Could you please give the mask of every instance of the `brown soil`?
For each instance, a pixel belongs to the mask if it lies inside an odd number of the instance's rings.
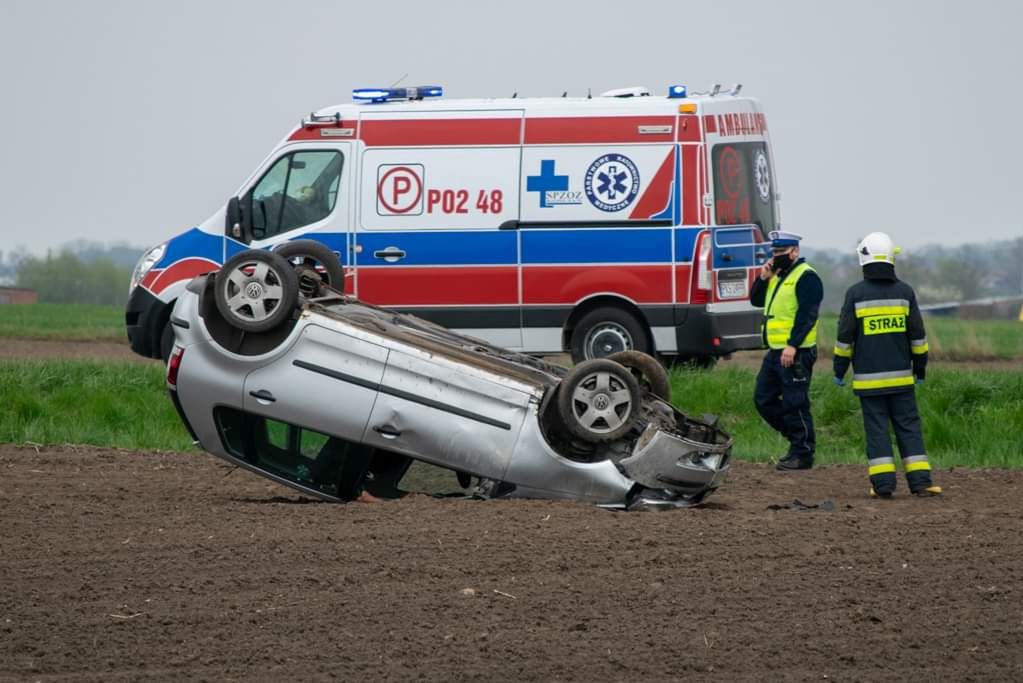
[[[781,679],[822,680],[1021,680],[1023,670],[1023,472],[963,470],[938,473],[947,495],[939,499],[869,500],[863,467],[835,466],[790,475],[739,462],[725,487],[702,508],[660,513],[613,513],[573,503],[443,500],[421,496],[390,503],[335,505],[317,503],[202,454],[135,453],[93,448],[0,448],[0,679],[124,680],[129,679],[556,680]],[[808,504],[834,499],[835,511],[771,510],[796,498]]]
[[[35,340],[4,338],[0,340],[0,359],[93,359],[139,361],[143,362],[152,360],[143,358],[132,352],[128,342],[96,341]]]

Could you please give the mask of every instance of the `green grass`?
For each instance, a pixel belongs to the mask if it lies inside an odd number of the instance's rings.
[[[183,450],[191,447],[191,440],[176,413],[164,387],[163,364],[140,364],[119,362],[77,361],[0,361],[0,442],[52,444],[70,443],[145,449]]]
[[[53,444],[72,443],[142,449],[181,450],[190,448],[190,440],[165,391],[161,365],[92,361],[0,361],[0,442]],[[917,391],[929,454],[941,467],[1023,467],[1023,372],[949,369],[938,366],[929,370],[927,383]],[[756,370],[722,363],[713,371],[674,370],[671,375],[675,404],[685,411],[697,416],[709,413],[720,415],[721,425],[735,437],[735,455],[745,460],[767,462],[783,453],[787,444],[758,417],[752,402]],[[858,401],[849,389],[831,385],[828,362],[823,360],[817,367],[811,390],[818,440],[818,458],[821,463],[863,463],[864,437]]]
[[[86,341],[93,340],[107,340],[122,341],[126,340],[124,309],[120,306],[73,304],[28,304],[24,305],[0,305],[0,338],[9,338]]]
[[[1023,358],[1023,322],[1007,320],[964,320],[953,318],[925,316],[924,321],[927,334],[931,358],[936,360],[975,361],[1007,360]],[[822,352],[829,355],[832,350],[837,329],[837,315],[824,315],[821,319],[818,332],[818,345]]]
[[[943,467],[961,466],[980,467],[1023,467],[1023,372],[957,369],[929,367],[926,383],[916,391],[923,424],[924,438],[930,458]],[[757,370],[724,364],[712,371],[674,370],[671,376],[674,401],[682,410],[697,416],[708,413],[720,415],[721,425],[735,437],[735,456],[749,461],[768,462],[784,453],[788,443],[764,423],[755,410],[752,399]],[[865,459],[865,442],[859,401],[848,387],[841,388],[832,385],[829,360],[818,363],[811,387],[811,401],[817,436],[818,463],[862,463]]]

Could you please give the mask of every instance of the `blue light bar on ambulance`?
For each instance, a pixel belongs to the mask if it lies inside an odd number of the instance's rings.
[[[669,85],[667,98],[687,98],[687,87],[684,85]]]
[[[413,100],[419,100],[430,97],[439,97],[443,95],[443,90],[441,86],[434,86],[420,86],[396,88],[362,88],[353,90],[353,100],[372,103],[378,103],[390,101]]]

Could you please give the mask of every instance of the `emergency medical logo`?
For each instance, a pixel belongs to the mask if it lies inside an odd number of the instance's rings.
[[[764,150],[759,150],[756,154],[753,166],[754,183],[757,189],[760,200],[766,203],[769,202],[771,192],[769,167]]]
[[[639,192],[640,179],[637,167],[629,158],[619,154],[613,153],[599,157],[591,164],[585,175],[584,189],[589,200],[596,208],[606,212],[617,212],[629,206],[635,199]]]
[[[555,170],[555,159],[543,159],[541,163],[539,175],[527,176],[527,192],[539,192],[539,208],[551,208],[557,206],[582,204],[581,191],[569,191],[569,175],[558,175]]]

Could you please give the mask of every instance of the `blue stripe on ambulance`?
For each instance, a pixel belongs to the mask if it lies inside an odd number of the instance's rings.
[[[522,242],[522,265],[539,264],[600,263],[657,263],[666,264],[671,262],[671,229],[632,228],[618,229],[605,228],[595,229],[582,229],[569,230],[551,229],[522,230],[521,234]]]
[[[517,265],[517,239],[514,231],[452,231],[423,230],[403,232],[361,232],[355,237],[362,250],[358,257],[358,265],[391,265],[382,259],[373,257],[374,252],[396,247],[405,252],[405,256],[393,264],[403,266],[446,265]]]
[[[191,258],[203,258],[221,264],[224,246],[224,237],[220,235],[212,235],[195,228],[193,228],[180,234],[168,241],[165,253],[161,261],[154,265],[154,268],[163,269],[181,260]]]

